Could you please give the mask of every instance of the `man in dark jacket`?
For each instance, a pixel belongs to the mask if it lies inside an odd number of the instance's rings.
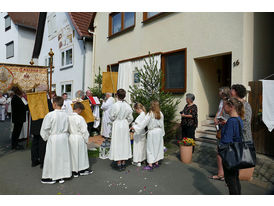
[[[40,134],[41,127],[42,125],[43,119],[39,119],[34,121],[32,119],[31,122],[31,130],[30,132],[33,136],[31,151],[31,155],[32,167],[34,167],[40,164],[40,168],[43,168],[44,159],[45,155],[46,147],[47,142],[43,140]],[[53,111],[54,110],[50,99],[48,99],[48,106],[49,112]]]
[[[21,98],[22,94],[23,94],[21,90],[17,87],[13,87],[12,90],[13,91],[15,95],[13,97],[11,101],[12,117],[12,121],[14,125],[11,141],[11,149],[20,150],[20,149],[24,149],[23,146],[18,145],[18,141],[23,125],[23,124],[26,120],[26,112],[28,107],[24,103]]]

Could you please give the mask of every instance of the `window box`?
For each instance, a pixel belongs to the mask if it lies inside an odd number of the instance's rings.
[[[162,55],[162,60],[161,58],[162,63],[163,79],[163,89],[168,92],[177,93],[185,93],[186,91],[187,71],[187,49],[185,48],[186,49],[182,49],[164,53]]]
[[[14,57],[14,42],[12,41],[6,44],[6,59],[8,59]]]
[[[135,26],[136,13],[134,12],[114,12],[109,14],[109,31],[108,38],[111,38],[118,35],[126,32],[132,30]]]
[[[70,48],[68,48],[62,51],[61,54],[61,65],[60,70],[68,68],[73,66],[73,50],[71,46]]]

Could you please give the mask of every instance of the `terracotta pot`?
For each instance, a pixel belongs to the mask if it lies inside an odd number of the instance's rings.
[[[252,180],[253,173],[254,171],[254,166],[253,168],[241,169],[239,171],[239,179],[242,180],[248,181]]]
[[[187,164],[191,163],[192,159],[192,150],[193,146],[186,146],[180,145],[180,157],[182,162],[186,164]]]

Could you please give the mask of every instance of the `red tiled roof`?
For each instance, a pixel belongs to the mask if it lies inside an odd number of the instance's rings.
[[[89,37],[93,36],[88,32],[89,27],[90,29],[91,24],[94,19],[96,13],[94,12],[69,12],[69,14],[71,18],[72,22],[74,26],[77,31],[78,34],[82,37]]]
[[[39,12],[8,12],[8,14],[14,23],[14,24],[26,27],[31,28],[36,30],[38,24]]]

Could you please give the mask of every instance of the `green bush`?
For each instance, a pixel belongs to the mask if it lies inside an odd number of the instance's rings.
[[[149,56],[149,60],[148,63],[145,59],[145,64],[143,69],[139,68],[135,68],[140,80],[140,84],[138,85],[130,86],[129,92],[131,95],[131,99],[133,103],[137,102],[142,103],[146,108],[148,112],[149,110],[151,101],[155,100],[159,101],[162,112],[164,116],[165,132],[166,134],[164,138],[166,142],[174,137],[176,131],[174,130],[176,113],[177,111],[177,107],[180,101],[177,97],[170,93],[162,90],[162,72],[157,67],[158,62],[154,60],[154,56]]]

